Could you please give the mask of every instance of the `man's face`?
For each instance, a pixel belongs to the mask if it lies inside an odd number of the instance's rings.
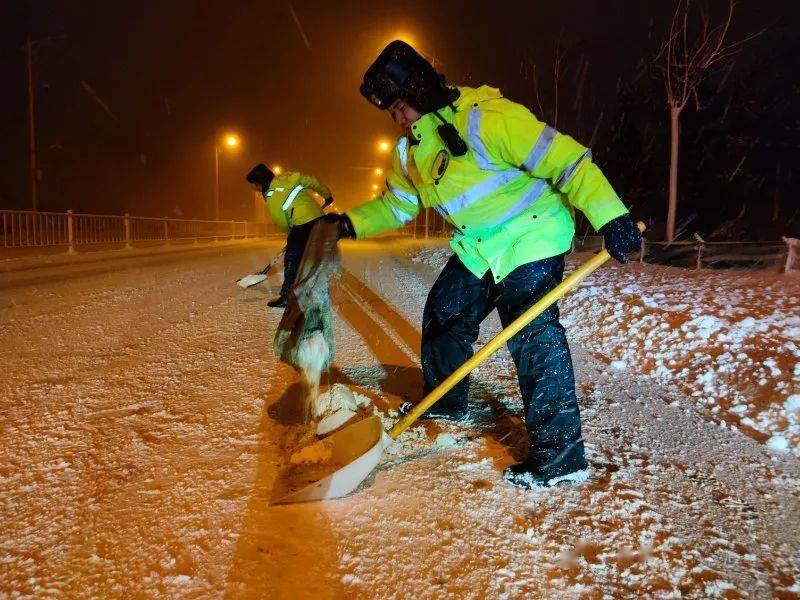
[[[403,99],[398,99],[390,106],[388,110],[392,118],[407,136],[411,134],[410,128],[412,124],[421,118],[421,114],[409,105]]]

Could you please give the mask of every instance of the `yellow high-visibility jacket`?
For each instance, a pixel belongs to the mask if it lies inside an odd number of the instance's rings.
[[[489,269],[497,282],[520,265],[568,252],[575,232],[573,208],[581,209],[595,229],[628,211],[598,167],[591,161],[591,152],[569,136],[561,134],[539,120],[525,107],[504,98],[497,89],[483,86],[479,88],[459,87],[460,95],[453,106],[437,111],[445,120],[453,124],[469,148],[465,156],[451,156],[437,132],[440,121],[433,112],[422,116],[412,127],[412,140],[405,136],[397,140],[383,193],[369,202],[347,211],[358,238],[370,237],[402,226],[416,216],[421,206],[435,209],[456,229],[449,243],[467,268],[479,278]]]
[[[325,199],[331,198],[331,191],[313,176],[308,176],[295,172],[286,172],[273,178],[268,190],[263,193],[270,216],[276,226],[282,231],[287,232],[293,227],[304,224],[323,215],[323,211],[318,203],[307,190],[311,190],[317,193]]]

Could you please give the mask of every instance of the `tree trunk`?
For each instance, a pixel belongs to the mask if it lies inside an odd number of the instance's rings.
[[[680,127],[680,121],[679,123],[681,109],[674,106],[670,106],[670,136],[671,140],[670,157],[669,186],[669,192],[668,211],[666,229],[666,240],[671,242],[674,239],[675,231],[678,173],[678,158]]]

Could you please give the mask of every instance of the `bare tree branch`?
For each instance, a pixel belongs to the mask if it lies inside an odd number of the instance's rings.
[[[692,101],[697,109],[701,108],[700,87],[712,67],[731,58],[748,42],[762,34],[765,29],[733,42],[728,40],[737,0],[729,0],[726,14],[719,25],[713,26],[710,14],[703,5],[699,9],[699,26],[695,34],[690,33],[690,18],[691,0],[677,0],[667,35],[656,56],[654,66],[662,75],[665,91],[665,98],[670,116],[670,141],[669,202],[666,232],[668,241],[674,239],[676,215],[679,147],[681,114],[688,102]],[[717,91],[728,77],[733,66],[732,62]],[[730,177],[735,177],[744,161],[744,157]]]
[[[534,62],[533,67],[533,81],[535,96],[538,112],[538,114],[541,119],[545,119],[544,109],[541,100],[539,86],[538,82],[536,65]]]
[[[690,100],[699,106],[698,89],[711,67],[728,59],[739,51],[743,45],[764,33],[765,29],[752,33],[739,40],[731,42],[727,40],[730,30],[736,4],[736,0],[729,0],[727,12],[722,22],[717,26],[712,26],[710,17],[705,7],[700,8],[700,26],[696,35],[692,36],[690,30],[690,18],[691,0],[677,0],[675,8],[668,33],[656,57],[656,67],[664,77],[667,104],[681,112]]]
[[[561,53],[561,40],[560,37],[556,47],[556,52],[554,62],[554,71],[553,75],[554,79],[554,87],[555,93],[554,110],[553,127],[558,130],[559,102],[559,83],[561,72],[561,64],[562,60]]]

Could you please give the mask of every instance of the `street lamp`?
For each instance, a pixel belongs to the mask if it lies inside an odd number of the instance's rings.
[[[238,149],[241,144],[239,136],[234,133],[227,133],[214,145],[215,151],[215,220],[219,221],[220,213],[219,165],[219,156],[222,145],[229,150]]]
[[[278,176],[279,175],[283,172],[283,170],[281,166],[276,164],[271,169],[274,174],[274,175]]]
[[[380,152],[384,153],[389,152],[391,146],[390,142],[384,139],[378,141],[378,143],[377,147]]]
[[[224,142],[227,147],[232,149],[238,147],[240,143],[239,137],[235,134],[227,134],[224,139]]]
[[[384,169],[382,168],[375,168],[374,170],[374,174],[379,177],[383,175],[384,171]]]

